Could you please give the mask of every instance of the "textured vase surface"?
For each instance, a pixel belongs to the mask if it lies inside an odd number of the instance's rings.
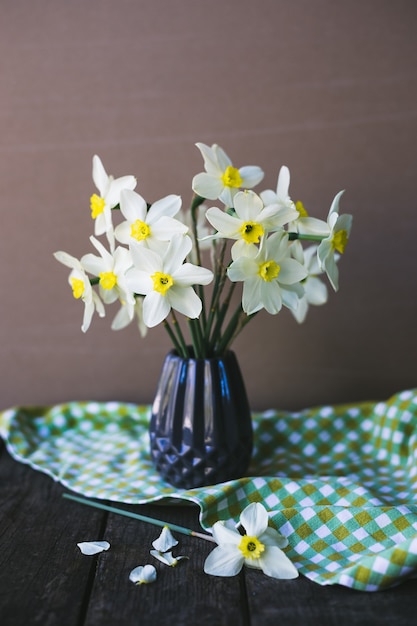
[[[244,383],[235,354],[231,350],[223,356],[209,359],[182,358],[172,351],[165,358],[153,405],[150,426],[150,444],[153,463],[164,480],[181,489],[188,489],[222,482],[243,476],[248,467],[252,452],[253,439],[251,414]]]

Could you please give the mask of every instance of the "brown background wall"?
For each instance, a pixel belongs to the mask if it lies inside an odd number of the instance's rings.
[[[291,193],[324,219],[334,194],[344,187],[343,211],[354,214],[353,236],[341,265],[341,287],[324,308],[313,308],[305,324],[299,327],[287,310],[276,317],[260,314],[235,344],[253,408],[299,408],[313,404],[380,398],[416,384],[417,255],[416,250],[417,6],[414,0],[354,0],[346,3],[332,0],[117,0],[0,0],[0,196],[1,200],[0,329],[1,347],[0,408],[18,404],[47,404],[74,399],[151,401],[162,361],[171,344],[162,328],[153,329],[143,341],[133,326],[116,334],[109,329],[113,313],[104,320],[95,319],[86,336],[80,332],[82,305],[73,299],[67,284],[67,270],[51,257],[60,248],[78,257],[90,250],[91,157],[96,151],[113,175],[137,174],[140,192],[150,200],[178,192],[188,203],[192,176],[203,169],[195,141],[221,144],[237,165],[256,163],[267,171],[264,187],[275,186],[279,165],[286,163],[292,171]]]

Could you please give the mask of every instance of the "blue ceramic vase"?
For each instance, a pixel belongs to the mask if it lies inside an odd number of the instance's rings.
[[[230,351],[223,356],[206,359],[182,358],[173,350],[165,358],[153,405],[150,426],[150,444],[153,463],[163,479],[179,489],[191,489],[242,477],[247,469],[251,458],[253,442],[252,419],[242,374],[234,353]]]

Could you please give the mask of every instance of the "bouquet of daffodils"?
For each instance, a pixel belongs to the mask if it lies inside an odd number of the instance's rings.
[[[71,269],[69,280],[73,296],[85,303],[82,331],[87,331],[95,311],[102,318],[105,314],[105,306],[117,302],[120,307],[112,323],[112,330],[122,329],[135,319],[143,337],[148,329],[162,323],[166,329],[178,354],[184,357],[208,358],[225,352],[249,321],[262,309],[275,316],[286,306],[300,323],[304,321],[309,306],[325,304],[328,296],[327,287],[322,278],[326,275],[333,289],[338,290],[338,260],[343,253],[350,235],[352,215],[339,214],[340,191],[334,198],[326,221],[309,216],[301,202],[293,202],[289,194],[290,174],[286,165],[280,168],[276,190],[264,190],[258,194],[251,190],[262,181],[264,174],[260,166],[235,167],[221,146],[196,143],[204,161],[205,171],[193,176],[192,187],[194,193],[189,212],[183,213],[180,196],[169,195],[150,204],[135,190],[138,181],[132,175],[115,178],[107,174],[100,158],[94,155],[92,174],[98,193],[92,194],[90,202],[95,234],[89,238],[97,254],[89,253],[78,259],[62,251],[56,252],[55,258]],[[187,319],[191,341],[186,341],[183,328],[177,318],[178,312]],[[238,282],[242,284],[242,294],[237,306],[232,296]],[[202,258],[211,259],[211,269],[204,267]],[[121,217],[118,224],[113,223],[115,212]],[[221,206],[208,206],[208,201],[217,201]]]

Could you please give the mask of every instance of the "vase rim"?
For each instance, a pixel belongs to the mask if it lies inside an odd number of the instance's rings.
[[[209,357],[193,357],[195,356],[185,357],[181,356],[175,348],[169,351],[168,356],[182,360],[189,361],[205,361],[222,360],[229,357],[231,355],[235,356],[234,350],[227,349],[224,353],[220,354],[215,354]],[[192,355],[194,351],[192,346],[187,346],[187,348]]]

